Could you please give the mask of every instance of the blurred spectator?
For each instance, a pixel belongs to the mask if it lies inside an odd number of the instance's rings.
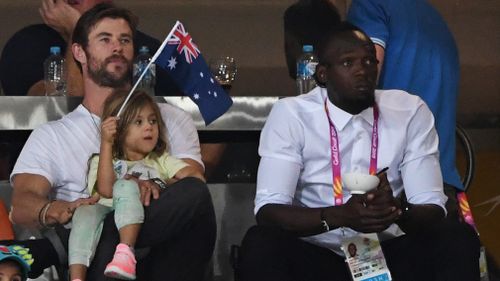
[[[379,63],[379,88],[384,89],[401,89],[421,97],[430,108],[435,118],[435,124],[439,138],[440,164],[445,184],[461,189],[463,188],[455,163],[455,140],[456,108],[460,67],[457,48],[453,37],[447,25],[437,10],[426,1],[406,0],[393,1],[385,0],[353,0],[347,16],[348,20],[365,31],[375,44]],[[454,190],[448,186],[444,187],[450,191]]]
[[[302,45],[313,45],[315,50],[317,46],[319,39],[329,30],[340,23],[340,16],[335,6],[329,0],[303,0],[295,3],[287,8],[284,14],[284,40],[285,44],[284,48],[289,75],[292,79],[296,79],[296,63],[297,59],[302,53]]]

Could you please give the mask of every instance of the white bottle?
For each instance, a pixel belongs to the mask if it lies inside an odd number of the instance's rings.
[[[64,57],[61,56],[61,52],[60,47],[56,46],[52,46],[50,49],[50,55],[44,62],[44,71],[45,93],[46,96],[65,96],[67,93],[67,72]]]
[[[302,55],[298,58],[297,63],[297,76],[296,78],[297,92],[299,95],[304,94],[312,90],[316,86],[316,82],[314,76],[318,62],[317,56],[313,53],[313,45],[303,45],[303,51]]]
[[[133,70],[133,82],[135,83],[139,78],[143,71],[147,66],[151,60],[151,56],[149,52],[149,48],[146,46],[142,46],[139,51],[138,55],[134,61]],[[156,68],[154,63],[150,65],[148,70],[143,77],[139,84],[137,88],[138,90],[142,90],[153,96],[155,95],[154,87],[155,87],[156,72]]]

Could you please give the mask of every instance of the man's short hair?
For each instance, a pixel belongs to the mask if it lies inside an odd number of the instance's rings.
[[[300,45],[311,45],[315,46],[325,32],[326,32],[341,22],[341,17],[336,7],[332,3],[327,0],[301,0],[287,8],[284,14],[284,31],[294,35]]]
[[[96,5],[92,8],[87,11],[79,18],[73,31],[72,38],[72,42],[81,45],[85,51],[89,41],[88,35],[92,30],[102,19],[106,18],[117,19],[121,19],[125,20],[128,24],[132,32],[132,35],[135,35],[136,29],[138,22],[138,18],[132,13],[128,10],[123,8],[119,8],[114,5],[110,3],[101,3]],[[81,64],[75,60],[80,69],[81,71]]]
[[[327,62],[326,54],[328,53],[328,49],[331,48],[331,44],[333,40],[340,39],[338,40],[344,39],[347,41],[351,41],[354,37],[351,33],[356,32],[361,36],[366,38],[366,45],[372,49],[375,54],[375,48],[373,43],[367,34],[362,30],[356,26],[346,21],[344,21],[339,24],[333,28],[332,28],[323,34],[319,41],[316,51],[318,58],[320,64]]]

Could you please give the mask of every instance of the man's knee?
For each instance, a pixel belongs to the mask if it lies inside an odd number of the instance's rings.
[[[479,253],[480,243],[478,236],[473,227],[463,222],[449,220],[445,220],[435,227],[439,235],[437,236],[440,241],[437,243],[445,243],[447,242],[454,245],[462,245],[461,248],[466,248],[469,250]]]
[[[240,254],[242,258],[241,261],[250,260],[254,261],[257,260],[262,260],[267,257],[272,259],[278,255],[284,254],[286,249],[283,249],[282,245],[286,244],[288,240],[292,238],[283,231],[277,228],[264,226],[255,225],[248,230],[242,242]]]
[[[277,228],[257,225],[250,228],[245,235],[240,248],[238,258],[234,263],[235,268],[236,280],[273,280],[278,276],[282,276],[287,275],[286,271],[289,252],[287,248],[293,248],[294,243],[291,239],[298,239]]]
[[[188,177],[178,181],[174,184],[167,188],[167,192],[171,196],[175,196],[178,202],[186,204],[192,208],[195,205],[213,209],[212,201],[210,193],[207,184],[197,178],[192,177]]]

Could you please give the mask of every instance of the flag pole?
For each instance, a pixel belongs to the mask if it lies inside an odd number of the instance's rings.
[[[138,79],[130,91],[122,105],[119,110],[117,114],[117,117],[119,117],[130,98],[132,94],[138,86],[140,82],[145,75],[152,63],[154,63],[161,53],[166,45],[168,40],[170,39],[173,33],[176,29],[180,22],[178,21],[177,20],[175,24],[163,42],[149,62],[142,72]]]

